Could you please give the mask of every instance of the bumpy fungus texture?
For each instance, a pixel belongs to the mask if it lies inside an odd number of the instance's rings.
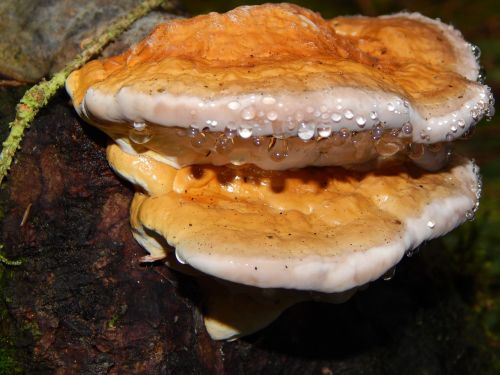
[[[464,41],[460,33],[451,27],[417,14],[404,13],[377,18],[341,17],[326,21],[316,13],[291,4],[268,4],[167,22],[156,27],[149,37],[120,56],[90,62],[67,79],[67,89],[80,116],[108,133],[115,142],[107,149],[111,167],[139,188],[131,206],[131,223],[135,238],[151,253],[144,261],[164,259],[173,267],[198,276],[208,296],[206,325],[213,338],[232,338],[255,331],[273,320],[284,308],[300,300],[314,298],[338,302],[351,294],[357,287],[378,278],[423,241],[444,234],[475,214],[481,189],[476,167],[468,160],[451,156],[451,141],[467,134],[484,115],[493,116],[493,98],[488,87],[480,82],[477,48]],[[247,307],[248,314],[230,313],[223,302]]]

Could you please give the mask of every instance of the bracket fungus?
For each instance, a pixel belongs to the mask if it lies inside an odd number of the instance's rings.
[[[456,29],[413,12],[373,18],[355,16],[324,20],[319,14],[291,4],[243,6],[224,14],[212,13],[188,19],[176,19],[157,26],[147,38],[119,56],[93,61],[69,76],[66,85],[78,114],[113,138],[106,155],[114,171],[138,187],[131,208],[131,228],[136,239],[150,254],[143,261],[164,260],[173,268],[195,275],[207,296],[205,321],[209,332],[214,339],[230,339],[256,331],[274,320],[283,309],[299,301],[311,299],[339,302],[349,297],[357,288],[382,276],[423,241],[445,234],[475,214],[482,185],[474,162],[451,154],[451,141],[466,136],[483,116],[493,116],[493,95],[481,81],[477,51]]]

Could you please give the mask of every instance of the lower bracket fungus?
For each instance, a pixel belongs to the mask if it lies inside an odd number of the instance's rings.
[[[149,253],[142,261],[165,260],[172,268],[195,276],[206,296],[205,323],[213,339],[233,339],[256,331],[270,323],[289,305],[311,299],[337,303],[346,300],[360,287],[383,276],[423,241],[443,235],[474,215],[482,188],[475,163],[452,153],[452,141],[467,135],[483,116],[493,116],[493,97],[488,87],[481,83],[475,49],[452,27],[412,12],[374,18],[344,17],[326,20],[316,13],[288,3],[240,7],[224,14],[212,13],[188,19],[171,20],[157,26],[146,39],[119,56],[93,61],[69,75],[66,86],[78,114],[113,138],[106,153],[112,169],[138,188],[131,206],[131,224],[134,237]]]

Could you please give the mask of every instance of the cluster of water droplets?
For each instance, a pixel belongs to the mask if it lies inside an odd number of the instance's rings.
[[[474,189],[475,197],[476,195],[476,200],[472,209],[468,211],[467,211],[465,215],[467,220],[474,220],[476,214],[479,208],[480,196],[481,198],[483,184],[482,182],[482,178],[479,172],[479,168],[476,164],[474,160],[472,160],[473,165],[472,167],[472,171],[475,175],[477,181],[477,185]]]

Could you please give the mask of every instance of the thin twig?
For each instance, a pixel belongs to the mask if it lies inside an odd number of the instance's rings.
[[[25,129],[28,128],[36,115],[48,102],[64,84],[67,77],[72,71],[79,68],[83,65],[91,58],[99,53],[109,43],[115,39],[129,27],[134,22],[159,6],[168,7],[173,7],[175,2],[164,0],[145,0],[129,13],[111,25],[103,33],[88,44],[84,50],[71,61],[60,71],[54,74],[51,79],[47,81],[43,81],[26,91],[16,108],[16,116],[14,121],[9,124],[11,130],[7,138],[3,144],[3,148],[0,157],[0,185],[8,172],[15,154],[20,145]]]
[[[17,87],[22,86],[26,84],[26,82],[19,81],[15,80],[0,80],[0,87]]]

